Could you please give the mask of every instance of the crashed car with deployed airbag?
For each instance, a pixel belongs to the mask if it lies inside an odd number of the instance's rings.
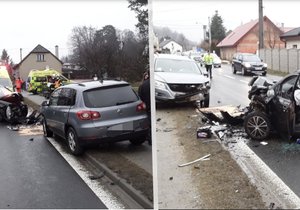
[[[28,108],[26,104],[24,104],[22,94],[14,92],[13,92],[9,89],[5,87],[0,85],[0,121],[8,121],[6,122],[14,123],[22,121],[22,119],[26,119],[26,117],[28,113]]]
[[[246,115],[244,121],[244,127],[246,132],[252,139],[261,140],[267,138],[272,131],[276,131],[285,139],[289,139],[300,134],[300,70],[297,71],[286,76],[277,82],[273,82],[264,77],[255,77],[248,83],[251,87],[248,97],[251,100],[248,113]]]

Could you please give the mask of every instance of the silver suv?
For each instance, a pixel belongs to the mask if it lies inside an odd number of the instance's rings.
[[[155,57],[154,67],[155,75],[154,73],[155,83],[155,96],[156,102],[166,102],[187,103],[195,103],[203,107],[209,107],[209,100],[210,96],[209,92],[210,88],[210,81],[203,73],[200,68],[195,61],[187,57],[183,56],[171,55],[164,54],[160,54]]]
[[[41,110],[44,134],[45,137],[53,136],[53,133],[66,139],[70,150],[75,156],[83,153],[84,146],[91,143],[114,142],[118,141],[129,140],[132,144],[139,145],[145,141],[148,134],[149,124],[147,117],[145,104],[139,98],[128,83],[121,81],[106,80],[102,82],[98,81],[87,82],[78,84],[70,84],[56,89],[51,95],[49,101],[43,101]]]

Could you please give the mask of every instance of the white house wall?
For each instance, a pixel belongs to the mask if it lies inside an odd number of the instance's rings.
[[[26,80],[30,71],[30,70],[35,69],[41,70],[46,69],[46,67],[57,70],[57,71],[62,72],[62,65],[53,55],[49,53],[45,53],[44,56],[44,62],[38,62],[37,59],[37,55],[33,53],[34,54],[30,54],[21,64],[17,70],[16,74],[19,74],[15,76],[19,76],[24,80]]]
[[[297,45],[297,49],[300,49],[300,40],[290,40],[292,41],[287,41],[286,44],[286,48],[288,49],[292,49],[293,47],[293,45]]]
[[[182,52],[182,48],[183,49],[181,45],[180,45],[175,42],[172,41],[170,42],[163,47],[163,49],[167,49],[166,48],[170,49],[170,50],[172,54],[177,52],[178,51]]]

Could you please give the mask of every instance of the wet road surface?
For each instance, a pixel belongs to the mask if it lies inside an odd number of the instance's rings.
[[[2,150],[0,154],[0,166],[1,170],[0,177],[0,208],[49,208],[53,209],[60,208],[106,208],[105,206],[78,175],[61,156],[50,143],[41,136],[20,136],[17,132],[7,129],[6,124],[0,124],[0,146]]]

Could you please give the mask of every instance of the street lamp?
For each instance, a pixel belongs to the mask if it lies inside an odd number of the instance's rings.
[[[211,24],[210,17],[208,17],[208,21],[209,33],[209,51],[211,51]]]

